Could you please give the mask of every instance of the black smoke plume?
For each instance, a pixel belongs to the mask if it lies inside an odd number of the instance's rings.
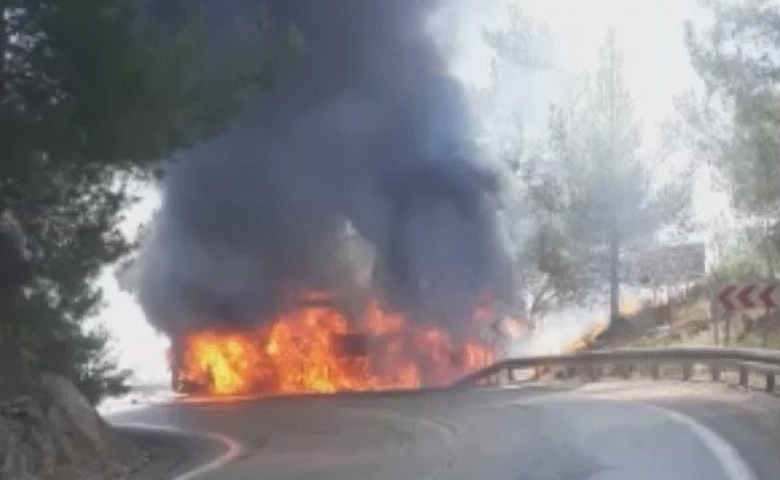
[[[412,318],[455,326],[470,315],[480,295],[488,290],[498,301],[508,301],[512,291],[510,269],[496,206],[497,177],[479,162],[471,145],[468,114],[461,89],[435,47],[428,21],[438,4],[431,0],[282,0],[267,2],[274,21],[295,24],[306,44],[297,63],[234,130],[190,153],[166,173],[162,208],[143,253],[138,294],[149,320],[166,332],[211,325],[257,322],[286,307],[292,294],[305,290],[344,292],[344,299],[357,291],[378,293],[390,308],[404,310]],[[207,26],[215,44],[225,49],[225,59],[240,48],[240,36],[230,28],[257,2],[225,0],[204,3]],[[174,4],[157,7],[174,22],[182,7]],[[368,283],[360,281],[350,262],[370,271]],[[355,236],[344,235],[350,227],[361,240],[354,245]]]

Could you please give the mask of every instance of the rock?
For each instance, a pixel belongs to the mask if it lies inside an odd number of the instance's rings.
[[[5,480],[82,480],[118,479],[126,476],[128,472],[140,466],[144,458],[139,451],[110,428],[72,384],[63,378],[55,376],[43,376],[39,385],[29,385],[13,398],[0,400],[0,479]]]

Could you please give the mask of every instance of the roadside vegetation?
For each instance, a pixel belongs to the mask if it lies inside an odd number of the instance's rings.
[[[220,59],[208,50],[200,12],[195,8],[172,20],[154,9],[155,2],[128,0],[0,0],[0,142],[3,146],[0,175],[0,386],[33,381],[43,371],[59,374],[73,381],[92,402],[122,391],[127,372],[119,371],[108,347],[109,334],[102,329],[87,329],[83,323],[100,309],[102,298],[95,281],[102,269],[125,258],[135,248],[134,241],[123,236],[119,228],[126,210],[136,200],[133,186],[148,180],[156,163],[219,133],[263,90],[272,88],[283,65],[284,52],[292,52],[297,41],[294,29],[274,24],[266,12],[258,11],[255,60],[238,70],[218,68]]]
[[[676,97],[677,114],[663,125],[660,144],[649,144],[640,134],[631,94],[624,88],[621,53],[612,36],[605,38],[597,71],[573,82],[572,94],[551,107],[549,126],[542,136],[529,134],[518,105],[507,105],[501,87],[549,72],[554,41],[547,29],[517,9],[510,11],[509,29],[485,34],[495,53],[494,74],[496,89],[480,97],[495,121],[487,122],[483,136],[514,173],[519,226],[527,239],[516,260],[520,280],[518,292],[525,313],[533,319],[569,306],[609,297],[616,306],[616,256],[626,248],[641,248],[658,240],[681,242],[691,238],[708,242],[708,273],[701,281],[707,286],[733,282],[776,282],[780,265],[780,135],[780,101],[777,85],[780,80],[780,64],[772,49],[780,39],[780,8],[772,1],[740,2],[728,0],[700,1],[702,18],[688,24],[684,41],[700,84]],[[635,316],[672,316],[671,326],[662,327],[659,342],[705,341],[711,337],[708,300],[694,287],[695,293],[666,307],[655,307]],[[756,312],[734,321],[731,340],[741,344],[774,346],[777,321],[772,313]],[[701,223],[691,212],[695,178],[708,177],[715,192],[729,199],[728,208],[708,224]]]

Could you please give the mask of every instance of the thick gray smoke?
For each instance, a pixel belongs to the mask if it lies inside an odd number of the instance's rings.
[[[470,315],[479,294],[487,290],[500,300],[508,300],[512,290],[510,268],[496,207],[497,179],[476,162],[460,85],[449,75],[428,31],[428,18],[437,5],[433,0],[342,0],[336,1],[280,0],[268,3],[277,21],[291,22],[302,32],[306,45],[299,63],[236,129],[198,149],[172,167],[165,178],[164,203],[142,257],[139,297],[150,321],[164,331],[227,323],[257,322],[284,306],[290,295],[303,289],[339,292],[356,289],[377,291],[392,308],[402,309],[414,317],[453,325]],[[228,17],[240,18],[250,1],[220,1],[204,16],[214,23],[215,42],[229,38]],[[365,242],[356,248],[344,228],[348,223]],[[370,286],[365,283],[354,264],[371,269]]]

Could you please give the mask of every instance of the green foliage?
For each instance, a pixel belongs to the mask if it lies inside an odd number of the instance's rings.
[[[538,92],[532,88],[523,89],[517,87],[544,81],[545,75],[554,75],[550,62],[553,40],[547,27],[527,15],[517,6],[507,9],[508,24],[504,29],[483,31],[483,39],[495,56],[492,66],[492,87],[473,93],[478,109],[479,140],[487,154],[496,156],[505,161],[516,182],[509,186],[511,198],[506,201],[512,226],[524,243],[515,261],[518,278],[519,296],[532,315],[545,312],[554,304],[565,298],[569,299],[576,290],[571,273],[573,269],[568,224],[560,216],[563,199],[556,174],[546,169],[547,165],[543,160],[544,152],[535,146],[526,123],[539,113],[532,111]]]
[[[776,54],[776,46],[780,40],[780,6],[770,0],[758,0],[749,2],[717,1],[704,2],[714,17],[713,25],[709,29],[697,31],[692,25],[688,25],[686,40],[695,69],[707,87],[707,96],[696,102],[689,102],[688,117],[702,142],[696,145],[723,176],[732,192],[733,205],[739,209],[752,215],[768,216],[777,220],[776,212],[780,202],[780,163],[777,156],[780,151],[780,95],[776,86],[780,77],[780,59]],[[720,122],[713,125],[713,112],[718,114]]]
[[[579,94],[565,107],[555,110],[551,119],[549,144],[550,158],[561,178],[563,190],[567,192],[570,214],[580,238],[596,244],[607,244],[607,233],[614,221],[622,243],[649,238],[663,226],[675,222],[687,212],[690,190],[686,177],[681,181],[657,181],[651,169],[651,161],[643,155],[640,128],[634,111],[633,102],[622,78],[622,60],[611,35],[600,54],[600,66],[593,79],[585,79]],[[652,164],[659,165],[663,159],[653,155]]]
[[[611,35],[601,50],[599,69],[593,77],[583,77],[580,87],[565,105],[551,107],[547,141],[534,151],[527,152],[513,166],[522,186],[522,200],[532,219],[528,245],[518,262],[534,296],[531,309],[543,311],[558,304],[580,300],[599,290],[609,272],[608,252],[611,246],[619,249],[626,244],[651,240],[661,229],[676,225],[686,218],[689,209],[691,188],[686,174],[674,181],[657,181],[645,156],[631,97],[622,79],[622,60]],[[661,158],[653,157],[653,163],[660,163]]]
[[[32,272],[24,281],[24,288],[0,297],[0,350],[13,351],[25,370],[54,370],[75,381],[94,402],[106,393],[119,393],[126,374],[118,371],[106,349],[106,332],[85,331],[82,322],[100,309],[101,291],[93,284],[102,267],[120,260],[134,247],[118,230],[124,209],[134,201],[126,186],[151,163],[220,133],[258,92],[273,86],[278,72],[286,66],[301,43],[294,28],[258,30],[256,63],[228,69],[213,69],[219,59],[205,47],[203,30],[197,11],[185,27],[177,31],[152,30],[138,23],[135,0],[0,0],[0,53],[0,141],[5,146],[0,168],[0,213],[17,224],[26,261]],[[11,250],[0,245],[2,258]],[[7,367],[0,374],[17,374]]]
[[[740,232],[731,230],[725,238],[720,238],[719,259],[713,270],[715,281],[734,281],[776,278],[780,245],[780,159],[780,92],[777,87],[780,80],[780,59],[776,54],[776,46],[780,40],[780,4],[766,0],[743,2],[711,0],[703,3],[711,12],[713,23],[707,28],[698,30],[688,24],[686,39],[693,65],[706,86],[706,95],[689,95],[680,101],[684,130],[693,152],[715,169],[722,184],[730,193],[732,204],[740,215]]]
[[[500,30],[488,30],[483,32],[483,40],[497,55],[494,65],[494,74],[499,76],[505,73],[511,66],[533,69],[545,70],[551,68],[550,61],[550,46],[552,41],[547,26],[528,16],[517,6],[510,6],[507,11],[508,23],[507,28]]]
[[[501,29],[483,31],[482,39],[494,55],[491,67],[491,84],[489,88],[473,89],[472,96],[478,115],[477,122],[480,146],[489,154],[498,156],[511,162],[523,154],[527,124],[531,117],[545,115],[533,111],[535,106],[542,105],[542,110],[547,108],[538,97],[539,90],[529,87],[536,82],[543,83],[546,74],[552,74],[553,68],[550,63],[552,40],[550,33],[545,25],[528,16],[517,5],[507,9],[507,26]]]
[[[780,253],[772,239],[776,233],[771,231],[771,226],[767,223],[763,225],[748,226],[740,229],[728,228],[718,232],[713,239],[713,243],[717,256],[717,261],[710,267],[710,278],[712,283],[717,284],[741,282],[773,281],[780,268]]]

